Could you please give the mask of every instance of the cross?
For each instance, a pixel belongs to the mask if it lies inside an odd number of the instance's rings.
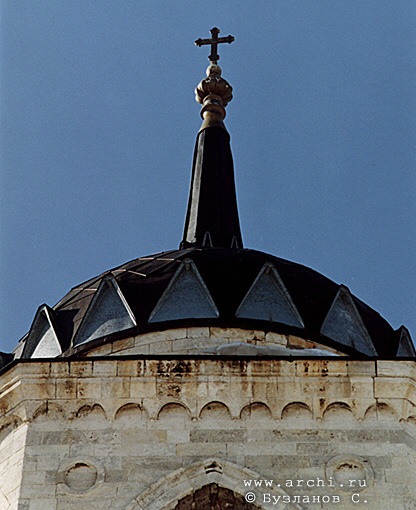
[[[217,54],[218,44],[223,43],[231,43],[236,39],[230,35],[226,37],[222,37],[218,38],[220,31],[217,27],[210,30],[212,37],[209,39],[202,39],[200,38],[195,41],[195,45],[200,46],[211,44],[211,53],[208,57],[211,62],[217,62],[221,57]]]

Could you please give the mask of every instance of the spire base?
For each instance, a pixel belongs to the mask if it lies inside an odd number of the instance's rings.
[[[200,132],[207,128],[212,127],[218,127],[226,130],[225,124],[224,124],[223,120],[225,116],[225,110],[221,106],[214,103],[208,103],[201,109],[201,117],[203,118],[203,122],[198,132]],[[223,114],[221,110],[224,110]]]

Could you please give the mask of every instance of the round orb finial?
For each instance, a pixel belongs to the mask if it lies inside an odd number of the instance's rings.
[[[201,129],[211,126],[216,126],[224,128],[223,120],[226,115],[225,107],[232,99],[232,87],[226,80],[221,77],[222,71],[220,66],[216,62],[211,62],[206,71],[207,77],[200,82],[195,90],[196,97],[196,101],[202,104],[201,116],[204,120]]]
[[[217,63],[211,62],[209,66],[207,67],[206,72],[206,76],[209,77],[213,75],[220,76],[221,76],[222,72],[222,70],[220,66]]]

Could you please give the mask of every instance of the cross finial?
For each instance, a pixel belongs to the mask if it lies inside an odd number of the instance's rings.
[[[226,37],[217,37],[220,31],[216,26],[210,30],[212,37],[209,39],[202,39],[200,38],[195,41],[195,45],[200,46],[211,44],[211,54],[207,57],[210,61],[215,63],[221,58],[217,53],[218,48],[218,44],[225,43],[232,43],[235,39],[233,36],[229,35]]]

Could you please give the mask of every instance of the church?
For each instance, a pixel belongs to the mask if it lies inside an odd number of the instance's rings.
[[[416,510],[416,415],[415,350],[407,328],[393,329],[388,322],[347,288],[304,266],[244,246],[239,219],[230,136],[224,123],[227,105],[232,99],[232,86],[223,78],[218,55],[220,44],[233,42],[233,36],[219,37],[219,30],[213,27],[210,39],[198,39],[195,45],[211,47],[206,75],[196,87],[196,99],[201,105],[202,126],[197,134],[183,237],[172,250],[141,257],[107,271],[71,289],[55,306],[40,305],[29,330],[12,353],[0,353],[0,510],[229,510],[334,508],[339,509]]]

